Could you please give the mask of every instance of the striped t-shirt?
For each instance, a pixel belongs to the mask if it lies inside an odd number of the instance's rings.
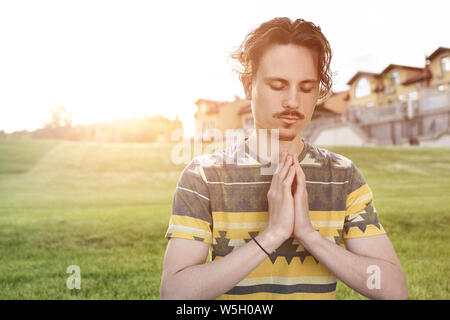
[[[270,163],[265,163],[249,151],[246,139],[222,151],[195,157],[184,169],[178,182],[174,196],[172,212],[166,237],[190,239],[210,244],[211,260],[221,259],[229,253],[243,245],[267,227],[269,218],[267,195],[273,175],[263,173],[260,169],[270,167]],[[304,148],[299,157],[299,162],[305,174],[310,216],[313,227],[324,237],[338,246],[346,239],[371,236],[386,233],[379,221],[373,202],[372,192],[360,172],[348,158],[321,148],[315,147],[304,140]],[[231,290],[218,299],[335,299],[337,279],[321,262],[316,260],[296,239],[290,238]]]

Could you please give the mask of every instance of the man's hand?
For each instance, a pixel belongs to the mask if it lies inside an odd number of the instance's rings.
[[[303,245],[310,235],[314,234],[315,231],[311,223],[309,215],[308,196],[307,192],[306,185],[305,175],[298,161],[298,157],[296,155],[294,158],[294,162],[296,185],[296,190],[294,190],[294,237]]]
[[[274,240],[280,245],[287,239],[292,236],[294,227],[294,199],[292,193],[291,188],[295,175],[295,169],[293,165],[293,156],[285,152],[283,152],[277,169],[273,176],[270,188],[267,195],[268,200],[269,222],[268,226],[264,232],[271,235]]]

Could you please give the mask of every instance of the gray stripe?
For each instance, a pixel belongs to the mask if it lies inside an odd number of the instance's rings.
[[[224,185],[210,185],[210,190],[211,208],[213,212],[253,212],[268,211],[268,206],[267,193],[270,187],[270,184],[260,184],[256,185],[234,185],[230,186]],[[308,194],[309,210],[316,211],[341,211],[346,209],[346,184],[307,184],[307,190]]]
[[[303,293],[326,293],[335,291],[336,289],[337,282],[329,284],[305,284],[287,285],[271,284],[267,284],[248,286],[236,286],[225,294],[233,295],[241,295],[257,293],[261,292],[276,293],[282,294]]]
[[[266,182],[271,183],[273,175],[261,175],[261,166],[251,167],[245,167],[233,165],[225,165],[227,166],[207,167],[203,168],[208,184],[221,183],[227,184],[232,183],[256,183]],[[349,184],[348,180],[350,168],[332,168],[328,165],[323,167],[312,167],[302,166],[307,182],[313,184],[317,183],[322,184]]]

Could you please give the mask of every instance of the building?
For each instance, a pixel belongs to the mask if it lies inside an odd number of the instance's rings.
[[[253,117],[251,112],[250,101],[240,98],[236,96],[233,102],[225,102],[203,99],[196,100],[197,110],[194,116],[195,117],[197,130],[201,131],[203,139],[207,141],[217,139],[219,134],[224,139],[227,131],[228,130],[241,130],[247,135],[253,128]]]
[[[419,99],[422,93],[427,93],[431,91],[446,91],[450,90],[450,48],[440,47],[429,56],[425,58],[425,67],[417,67],[395,64],[391,64],[379,73],[359,71],[346,83],[350,86],[348,102],[349,106],[365,107],[367,108],[387,105],[399,102]]]
[[[347,83],[350,87],[349,94],[349,105],[363,107],[373,107],[390,104],[403,101],[411,100],[417,100],[419,97],[419,92],[417,89],[430,87],[431,72],[427,66],[423,68],[394,64],[390,64],[380,73],[360,72],[356,73]]]
[[[450,48],[440,47],[431,54],[431,55],[426,58],[429,63],[432,75],[431,80],[431,87],[435,88],[439,91],[450,91]]]

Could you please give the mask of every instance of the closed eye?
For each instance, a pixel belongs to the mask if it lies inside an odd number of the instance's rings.
[[[276,91],[279,91],[283,89],[285,87],[281,85],[282,86],[270,85],[270,88]]]
[[[309,85],[307,86],[300,86],[300,89],[302,92],[309,93],[315,89],[315,85]]]

